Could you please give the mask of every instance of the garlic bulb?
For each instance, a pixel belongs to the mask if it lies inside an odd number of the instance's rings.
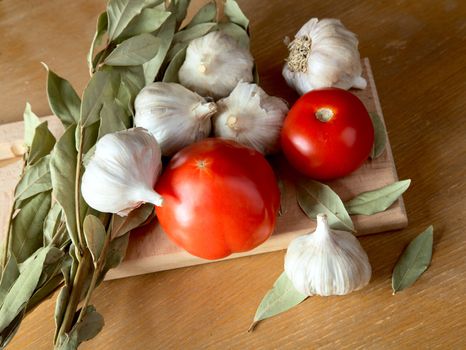
[[[253,58],[250,52],[245,48],[240,46],[237,41],[228,35],[220,31],[216,31],[199,38],[192,40],[187,48],[185,60],[179,71],[179,80],[181,84],[198,93],[203,96],[210,96],[216,98],[226,97],[235,87],[240,80],[248,82],[253,81]]]
[[[356,88],[363,89],[367,86],[366,80],[361,76],[362,70],[358,48],[358,41],[356,35],[345,28],[339,19],[322,19],[312,18],[297,33],[294,40],[288,45],[289,55],[284,66],[282,73],[287,83],[301,95],[314,89],[329,87],[338,87],[344,89]]]
[[[134,128],[106,135],[97,142],[94,155],[88,164],[83,175],[81,190],[84,199],[89,206],[101,212],[115,213],[125,217],[132,210],[147,202],[161,207],[163,201],[162,197],[152,189],[162,168],[160,148],[154,137],[146,130],[142,128]]]
[[[170,156],[186,146],[204,138],[208,137],[211,129],[211,122],[210,118],[217,110],[216,106],[214,102],[208,102],[202,97],[179,84],[175,83],[155,82],[145,87],[140,91],[135,100],[135,126],[147,129],[156,139],[160,146],[163,155]]]
[[[317,226],[314,233],[296,238],[289,245],[285,258],[285,272],[297,290],[306,295],[319,295],[323,296],[348,294],[352,291],[360,289],[369,283],[371,275],[371,267],[367,255],[361,246],[357,238],[350,232],[330,230],[326,215],[320,213],[317,217]]]
[[[282,99],[267,95],[264,90],[257,85],[250,83],[240,82],[227,98],[222,99],[217,102],[218,110],[217,114],[213,117],[215,136],[227,139],[231,139],[245,145],[253,148],[264,154],[272,153],[278,150],[280,132],[282,124],[288,110],[286,103]]]

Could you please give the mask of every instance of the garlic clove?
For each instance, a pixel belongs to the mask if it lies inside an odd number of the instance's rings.
[[[288,84],[301,95],[311,90],[328,87],[338,87],[344,89],[349,89],[353,87],[363,89],[367,86],[366,80],[361,76],[362,70],[358,48],[358,40],[355,34],[346,29],[338,19],[322,19],[312,18],[299,30],[294,39],[288,46],[290,52],[282,71],[284,77]]]
[[[142,128],[134,128],[105,135],[97,142],[94,155],[88,164],[82,178],[81,191],[84,199],[89,206],[101,212],[115,213],[121,216],[126,216],[132,210],[145,203],[151,203],[157,206],[162,206],[163,199],[153,188],[162,168],[160,148],[155,139],[148,131]]]
[[[362,288],[369,283],[371,275],[371,267],[367,255],[356,237],[350,232],[330,230],[325,214],[318,214],[317,219],[317,226],[315,232],[294,239],[288,247],[285,259],[285,272],[297,290],[306,295],[319,295],[323,296],[336,295],[344,295]]]
[[[217,105],[213,102],[208,102],[202,97],[179,84],[175,83],[155,82],[142,89],[135,99],[135,125],[147,129],[155,137],[161,148],[162,154],[168,156],[172,155],[186,146],[209,136],[211,129],[211,117],[217,110]]]
[[[236,40],[225,33],[221,31],[216,31],[191,41],[187,48],[185,60],[179,71],[179,80],[181,84],[203,96],[210,96],[217,99],[228,95],[235,87],[239,81],[249,82],[253,81],[253,58],[248,49],[240,46]]]
[[[267,95],[264,90],[255,84],[243,82],[239,82],[235,88],[227,98],[222,99],[217,102],[218,107],[218,111],[213,119],[215,136],[236,141],[240,143],[253,148],[264,154],[268,154],[278,151],[279,145],[279,139],[281,127],[288,111],[288,107],[282,99]]]

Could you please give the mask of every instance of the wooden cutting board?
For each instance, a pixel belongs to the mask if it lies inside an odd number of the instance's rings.
[[[109,272],[106,279],[113,279],[192,265],[207,263],[211,261],[198,258],[193,256],[174,245],[167,237],[155,220],[152,223],[131,233],[129,245],[125,260],[119,267]],[[278,219],[275,231],[270,239],[252,251],[230,255],[227,259],[285,249],[290,241],[295,237],[304,234],[313,230],[315,226],[314,222],[308,219],[298,206],[296,200],[295,191],[292,180],[293,174],[283,157],[277,157],[278,171],[285,184],[284,196],[282,200],[282,207],[283,213]],[[22,151],[23,122],[0,125],[0,226],[3,233],[6,220],[5,215],[12,199],[12,192],[19,177],[20,169],[19,155]],[[340,196],[345,201],[362,192],[379,188],[394,182],[398,180],[395,166],[388,139],[385,152],[378,158],[374,160],[369,160],[359,169],[347,177],[328,183]],[[356,215],[352,217],[357,231],[356,235],[362,235],[376,233],[403,228],[407,226],[407,218],[402,199],[400,199],[384,212],[369,216]],[[369,112],[376,112],[383,118],[382,112],[369,62],[367,58],[363,60],[364,75],[368,82],[366,90],[356,90],[352,91],[362,100]],[[43,118],[49,122],[49,127],[54,135],[59,136],[62,132],[61,124],[54,116]]]

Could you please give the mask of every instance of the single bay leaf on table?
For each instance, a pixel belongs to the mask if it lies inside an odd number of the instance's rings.
[[[384,211],[392,205],[408,188],[412,180],[408,179],[409,180],[398,181],[378,189],[361,193],[351,200],[346,202],[345,206],[349,214],[358,215],[370,215]]]
[[[215,1],[211,1],[207,3],[207,4],[200,8],[186,27],[186,28],[190,28],[194,26],[195,25],[208,22],[213,22],[216,20],[217,12],[217,7]]]
[[[246,30],[248,30],[249,25],[249,21],[240,8],[237,2],[233,0],[226,0],[224,6],[224,13],[229,20],[234,23],[242,27]]]
[[[108,13],[104,12],[100,14],[98,18],[96,27],[96,31],[93,38],[90,49],[87,56],[87,59],[89,70],[92,74],[93,73],[95,69],[95,65],[93,64],[93,60],[95,47],[100,45],[102,43],[102,39],[103,37],[107,31],[108,23],[108,19],[107,14]]]
[[[65,127],[69,126],[71,124],[75,124],[79,121],[81,100],[69,82],[56,74],[44,64],[44,67],[48,70],[47,85],[47,94],[50,107],[52,111],[61,121]]]
[[[76,245],[78,244],[77,223],[75,203],[75,186],[76,174],[77,152],[75,146],[75,133],[76,125],[72,125],[67,128],[62,136],[57,143],[53,151],[50,166],[53,189],[53,195],[62,208],[65,216],[66,226],[72,242]]]
[[[371,117],[374,129],[374,144],[370,156],[372,160],[378,157],[382,154],[386,147],[387,139],[387,132],[383,121],[380,116],[376,113],[369,113],[370,117]]]
[[[22,206],[18,213],[14,218],[11,225],[11,238],[10,247],[11,251],[15,256],[18,263],[25,261],[33,253],[42,246],[43,240],[42,236],[43,228],[43,222],[50,209],[51,203],[51,193],[49,191],[40,193],[24,201]]]
[[[31,146],[29,152],[27,162],[30,165],[34,164],[42,158],[50,153],[54,146],[56,141],[55,138],[48,128],[48,122],[44,121],[36,127],[33,138]]]
[[[355,231],[353,223],[343,203],[340,198],[329,186],[310,179],[298,183],[296,188],[297,192],[297,200],[299,205],[309,218],[315,220],[319,213],[327,214],[328,222],[331,228],[338,230],[351,231]]]
[[[122,40],[145,33],[150,33],[156,31],[167,19],[171,14],[170,12],[155,8],[144,8],[140,14],[134,17],[118,38],[118,40]]]
[[[113,66],[131,66],[143,64],[156,56],[160,44],[160,40],[154,36],[148,33],[144,33],[130,38],[117,45],[116,47],[107,57],[104,62],[105,64]]]
[[[410,286],[426,271],[430,264],[432,256],[433,242],[433,227],[429,226],[424,232],[420,234],[413,240],[409,244],[399,258],[394,268],[392,276],[392,284],[393,294],[402,290]]]
[[[165,71],[164,77],[163,78],[163,82],[179,82],[178,73],[180,68],[184,62],[186,55],[186,48],[184,48],[177,53],[170,63]]]
[[[96,265],[102,253],[106,238],[106,231],[104,226],[100,220],[96,216],[92,215],[87,215],[84,220],[83,229],[87,245],[90,251],[95,265]]]
[[[15,201],[16,207],[20,207],[22,202],[23,201],[39,193],[48,191],[52,189],[52,185],[50,175],[50,170],[49,166],[50,162],[50,155],[47,155],[39,160],[38,162],[26,168],[23,175],[19,181],[16,187],[15,192]]]
[[[26,105],[25,110],[23,114],[24,124],[24,144],[29,147],[31,146],[36,128],[41,122],[37,115],[32,112],[31,105],[27,102]]]
[[[154,207],[151,203],[146,203],[141,206],[131,211],[126,217],[122,217],[118,215],[113,215],[113,218],[111,234],[112,239],[116,238],[123,235],[140,226],[147,221],[150,215],[154,213]]]
[[[307,298],[307,296],[297,291],[287,276],[285,272],[283,272],[276,281],[271,289],[267,293],[262,300],[257,310],[252,323],[248,331],[252,331],[260,321],[271,317],[286,311],[299,304]]]

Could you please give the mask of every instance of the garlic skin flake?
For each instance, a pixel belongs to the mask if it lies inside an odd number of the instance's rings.
[[[170,156],[186,146],[209,136],[211,129],[211,117],[217,110],[215,102],[208,102],[202,97],[177,83],[155,82],[145,87],[140,91],[135,100],[135,126],[147,129],[156,139],[160,146],[163,155]]]
[[[240,82],[228,97],[217,101],[218,112],[213,119],[215,136],[236,141],[244,145],[251,147],[264,154],[269,154],[278,151],[279,147],[279,140],[281,127],[288,111],[287,104],[280,98],[267,95],[264,90],[257,85],[252,83]]]
[[[309,296],[314,295],[328,296],[333,295],[344,295],[362,288],[369,283],[371,276],[371,267],[367,255],[356,237],[350,232],[331,230],[328,225],[326,214],[317,214],[317,226],[315,232],[295,239],[289,245],[285,258],[285,271],[297,291]]]
[[[94,155],[87,166],[83,175],[81,190],[84,199],[89,206],[101,212],[115,213],[121,216],[127,216],[130,211],[145,203],[151,203],[157,206],[161,206],[163,202],[162,197],[152,189],[162,169],[160,148],[155,139],[148,131],[142,128],[133,128],[128,130],[107,134],[97,142]]]
[[[297,33],[294,40],[288,45],[289,55],[283,68],[282,73],[289,86],[293,88],[301,95],[311,90],[329,87],[338,87],[344,89],[356,88],[363,89],[367,86],[366,80],[361,76],[362,69],[358,47],[358,40],[355,34],[346,29],[339,19],[322,19],[312,18]]]
[[[186,57],[184,62],[179,71],[179,80],[181,84],[203,96],[210,96],[216,99],[227,96],[235,87],[239,81],[253,82],[253,58],[248,49],[241,47],[235,39],[220,31],[214,31],[202,37],[192,40],[187,48]]]

